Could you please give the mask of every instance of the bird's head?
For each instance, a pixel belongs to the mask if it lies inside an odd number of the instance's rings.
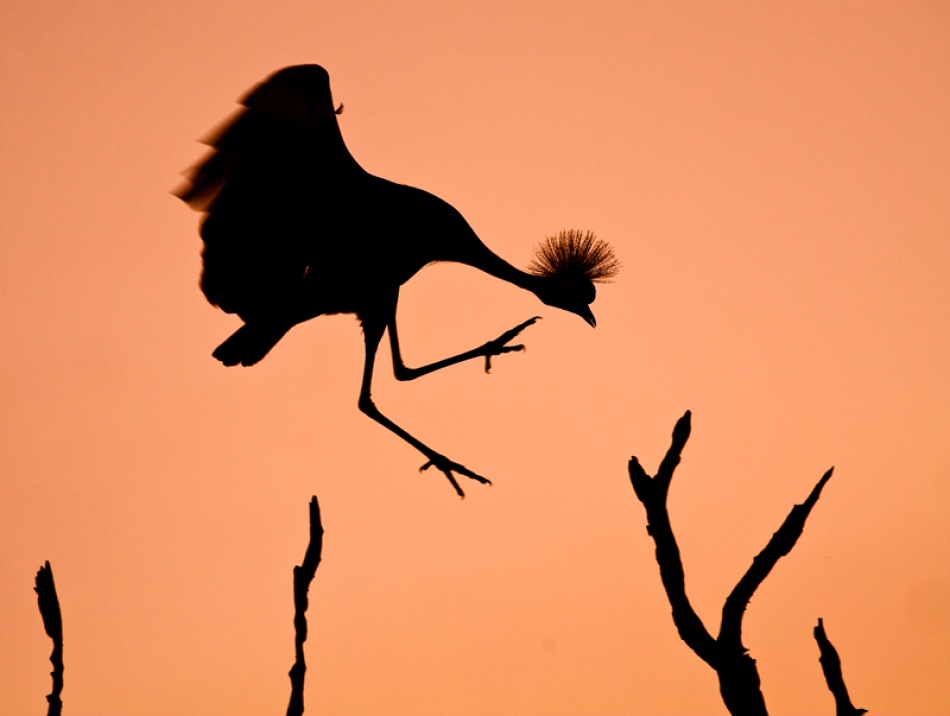
[[[535,293],[543,303],[577,314],[592,326],[596,326],[596,321],[589,307],[596,297],[595,283],[605,282],[617,275],[620,265],[610,245],[594,236],[591,232],[568,230],[548,238],[536,248],[534,257],[528,268],[529,273],[541,279],[538,283]]]

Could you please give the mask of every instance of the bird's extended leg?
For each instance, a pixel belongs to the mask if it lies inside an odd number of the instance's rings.
[[[521,344],[507,345],[525,329],[541,318],[537,316],[533,317],[504,333],[497,338],[469,351],[416,368],[407,367],[403,362],[400,350],[394,311],[387,326],[389,332],[394,372],[397,380],[411,380],[452,365],[476,358],[485,357],[485,372],[490,373],[492,357],[506,353],[525,351],[525,346]]]
[[[490,480],[451,460],[430,448],[382,414],[371,399],[371,385],[376,352],[386,326],[386,321],[368,320],[364,318],[363,325],[366,352],[362,382],[359,400],[359,407],[362,412],[394,433],[425,455],[428,460],[419,470],[422,471],[434,466],[444,474],[456,491],[459,496],[464,498],[465,494],[456,479],[455,474],[463,475],[478,482],[491,485]]]

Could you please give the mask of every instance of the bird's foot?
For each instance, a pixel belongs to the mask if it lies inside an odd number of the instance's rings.
[[[490,480],[470,470],[464,466],[450,460],[444,456],[434,452],[430,457],[429,461],[420,467],[420,472],[427,470],[431,467],[435,467],[444,474],[460,497],[464,498],[465,494],[455,477],[454,473],[458,473],[483,484],[492,485]]]
[[[507,345],[508,342],[512,340],[521,333],[524,329],[540,320],[541,316],[535,316],[522,323],[493,340],[488,342],[482,346],[481,350],[485,358],[485,372],[490,374],[492,357],[506,353],[524,351],[525,347],[523,344]]]

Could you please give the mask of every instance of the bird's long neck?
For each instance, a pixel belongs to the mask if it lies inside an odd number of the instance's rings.
[[[515,267],[488,248],[458,211],[444,200],[420,190],[408,188],[419,205],[420,235],[427,237],[434,259],[463,263],[485,272],[492,276],[537,294],[543,283],[543,279]]]
[[[489,274],[490,275],[536,294],[540,284],[540,278],[515,267],[483,245],[477,255],[462,261]]]

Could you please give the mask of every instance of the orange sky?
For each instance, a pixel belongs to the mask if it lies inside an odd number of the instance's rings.
[[[695,607],[714,630],[724,597],[791,508],[832,464],[836,469],[797,546],[760,588],[745,619],[745,641],[758,663],[773,714],[833,713],[811,631],[820,615],[841,655],[853,700],[877,716],[950,713],[950,529],[950,378],[950,5],[946,2],[422,2],[8,2],[0,12],[0,241],[2,413],[0,476],[0,712],[17,716],[44,710],[50,651],[31,587],[36,568],[51,560],[66,623],[64,708],[72,716],[280,713],[286,706],[293,653],[291,570],[306,550],[308,497],[318,494],[327,531],[323,561],[311,592],[307,713],[369,715],[724,715],[713,673],[677,638],[625,463],[631,453],[655,471],[677,417],[691,408],[694,428],[669,503]],[[328,68],[346,142],[367,171],[432,191],[456,206],[493,250],[522,266],[535,242],[564,228],[590,229],[614,244],[625,269],[596,301],[597,330],[473,269],[443,264],[425,269],[404,289],[399,316],[405,358],[415,365],[472,347],[539,312],[545,319],[524,334],[528,352],[499,358],[490,377],[474,362],[406,384],[393,381],[384,349],[373,395],[383,412],[443,452],[495,481],[460,502],[439,474],[417,474],[421,456],[356,410],[363,344],[352,316],[323,318],[295,329],[257,368],[225,370],[209,354],[238,324],[200,295],[198,217],[169,193],[202,149],[194,142],[230,113],[245,90],[281,66],[314,61]]]

